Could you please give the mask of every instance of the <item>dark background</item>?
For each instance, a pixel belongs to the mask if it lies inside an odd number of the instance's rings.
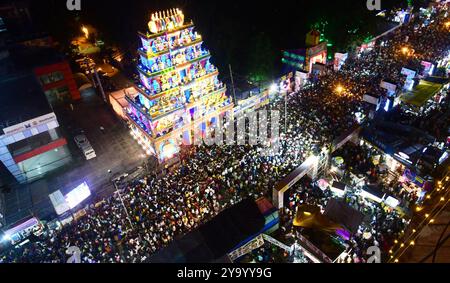
[[[89,24],[98,29],[101,38],[109,44],[114,44],[124,50],[135,50],[139,43],[136,31],[146,31],[148,21],[152,12],[170,8],[179,8],[183,10],[186,18],[193,20],[199,33],[203,36],[205,47],[209,49],[213,56],[212,60],[223,73],[227,71],[228,64],[232,64],[235,72],[254,80],[267,79],[278,74],[281,66],[281,49],[294,49],[304,47],[305,35],[315,23],[326,22],[325,35],[333,44],[333,51],[346,50],[348,45],[375,33],[375,22],[380,19],[375,16],[376,12],[369,11],[366,6],[366,0],[308,0],[273,0],[269,1],[241,0],[229,0],[225,1],[209,0],[82,0],[82,12],[69,12],[66,8],[66,0],[34,0],[33,14],[37,15],[34,20],[44,28],[52,33],[61,42],[67,43],[75,35],[80,34],[80,24]],[[381,0],[383,9],[402,6],[406,7],[408,3],[421,4],[425,0]]]

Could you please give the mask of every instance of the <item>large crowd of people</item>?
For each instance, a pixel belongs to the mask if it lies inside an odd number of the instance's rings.
[[[383,45],[348,60],[341,71],[324,73],[313,83],[307,85],[300,91],[288,96],[289,102],[287,107],[288,127],[284,130],[284,119],[280,123],[280,151],[272,155],[262,154],[263,146],[198,146],[189,148],[180,165],[160,177],[149,175],[129,183],[119,184],[119,192],[97,204],[85,208],[86,215],[58,230],[46,232],[26,245],[14,248],[0,256],[0,262],[43,262],[47,263],[66,262],[71,255],[65,253],[68,247],[75,246],[80,249],[82,262],[92,263],[107,262],[147,262],[152,255],[178,238],[214,217],[223,210],[248,197],[257,198],[263,196],[271,198],[271,189],[311,155],[330,145],[337,137],[357,124],[356,113],[362,113],[367,117],[371,110],[369,105],[362,100],[365,93],[383,94],[384,90],[379,87],[381,79],[390,79],[401,85],[403,81],[400,71],[407,61],[417,62],[418,59],[405,59],[394,51],[406,43],[414,47],[416,56],[426,59],[439,58],[449,45],[448,32],[442,28],[444,19],[439,16],[434,22],[422,27],[423,18],[418,17],[409,24],[402,27],[385,39]],[[356,258],[363,258],[362,254],[366,246],[386,242],[383,237],[398,228],[397,217],[375,210],[371,229],[372,237],[367,239],[358,234],[351,240]],[[294,196],[294,200],[325,206],[329,196],[317,196],[313,189],[306,189]],[[285,108],[284,101],[277,101],[268,106],[271,110],[279,110],[283,119]],[[271,261],[270,253],[262,251],[255,253],[257,261]],[[290,214],[283,215],[291,219],[297,202],[293,201]]]

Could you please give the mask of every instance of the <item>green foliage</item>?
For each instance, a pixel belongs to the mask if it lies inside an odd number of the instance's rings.
[[[251,51],[248,57],[248,68],[247,70],[251,81],[258,82],[266,80],[270,78],[273,74],[273,69],[274,63],[276,59],[276,55],[273,50],[270,38],[265,33],[261,32],[256,34],[252,37],[251,46]]]

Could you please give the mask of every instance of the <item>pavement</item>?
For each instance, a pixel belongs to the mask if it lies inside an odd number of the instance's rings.
[[[132,171],[145,162],[147,157],[141,147],[132,139],[126,126],[101,99],[95,91],[82,93],[82,101],[73,104],[73,111],[68,105],[59,109],[55,109],[63,135],[68,141],[73,160],[67,167],[61,169],[45,178],[27,185],[14,184],[9,192],[4,193],[5,203],[5,219],[7,224],[11,224],[31,215],[37,216],[41,219],[50,219],[57,217],[48,195],[59,189],[64,194],[86,181],[90,188],[94,197],[106,196],[114,190],[111,179],[119,174]],[[96,153],[97,158],[86,161],[82,152],[74,143],[73,137],[83,130]],[[103,133],[99,127],[104,127]]]

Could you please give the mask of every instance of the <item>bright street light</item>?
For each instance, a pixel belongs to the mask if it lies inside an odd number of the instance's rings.
[[[275,83],[270,86],[270,91],[273,93],[278,91],[278,87]]]
[[[345,90],[344,89],[342,85],[338,85],[335,90],[336,90],[336,92],[340,94],[341,93]]]
[[[3,242],[7,242],[12,240],[10,236],[11,235],[5,234],[2,239]]]
[[[89,37],[89,31],[87,27],[83,26],[82,27],[82,31],[84,34],[87,40]]]

